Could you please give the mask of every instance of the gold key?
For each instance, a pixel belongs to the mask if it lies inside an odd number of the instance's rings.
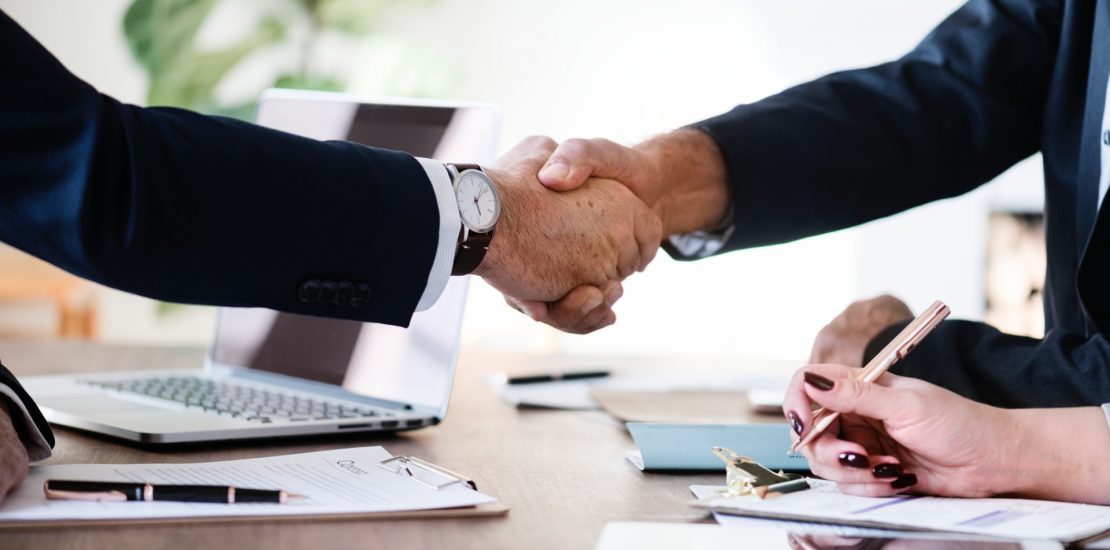
[[[804,490],[809,488],[805,478],[799,475],[772,471],[747,457],[725,448],[715,446],[711,451],[726,464],[726,488],[725,495],[732,497],[753,494],[761,499]]]

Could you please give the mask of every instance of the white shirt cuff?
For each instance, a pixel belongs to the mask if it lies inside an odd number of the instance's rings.
[[[423,311],[434,305],[444,290],[450,278],[461,225],[460,215],[449,175],[445,166],[435,159],[417,158],[425,170],[434,191],[439,211],[439,240],[435,257],[424,292],[417,306],[416,311]]]
[[[728,217],[719,229],[712,231],[704,231],[700,230],[671,236],[669,242],[677,253],[688,259],[697,259],[711,256],[719,252],[731,237],[735,230],[734,210],[730,209]]]
[[[28,435],[28,439],[23,441],[27,451],[29,460],[33,462],[43,460],[51,456],[52,450],[45,437],[41,432],[23,402],[10,387],[5,384],[0,384],[0,399],[6,397],[13,406],[9,408],[12,423],[22,422],[26,429],[17,431]]]
[[[1109,424],[1110,424],[1110,403],[1106,404],[1102,404],[1102,408]]]

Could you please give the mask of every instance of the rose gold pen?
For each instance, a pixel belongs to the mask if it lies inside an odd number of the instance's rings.
[[[949,315],[950,309],[942,302],[936,301],[908,325],[863,368],[856,379],[869,383],[874,382],[894,364],[905,357],[911,351]],[[836,411],[826,415],[826,410],[822,408],[815,411],[815,423],[809,433],[791,446],[788,453],[793,453],[799,448],[809,444],[840,416]]]

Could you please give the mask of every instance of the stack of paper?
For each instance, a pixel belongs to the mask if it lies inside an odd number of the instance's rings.
[[[822,480],[808,479],[811,489],[762,500],[755,497],[720,498],[698,502],[718,513],[777,519],[890,529],[952,532],[1015,539],[1034,539],[1070,542],[1081,540],[1110,531],[1110,507],[1037,500],[997,498],[971,499],[911,496],[880,498],[850,496],[840,492],[834,483]]]

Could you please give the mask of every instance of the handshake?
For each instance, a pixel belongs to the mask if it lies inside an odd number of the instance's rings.
[[[631,148],[605,140],[569,140],[560,145],[545,137],[527,137],[485,170],[501,194],[502,212],[496,235],[481,265],[474,272],[503,294],[508,304],[531,318],[568,332],[585,334],[612,324],[617,320],[611,306],[623,295],[622,280],[650,264],[664,238],[676,234],[719,226],[731,208],[721,156],[714,140],[697,129],[681,129]]]

